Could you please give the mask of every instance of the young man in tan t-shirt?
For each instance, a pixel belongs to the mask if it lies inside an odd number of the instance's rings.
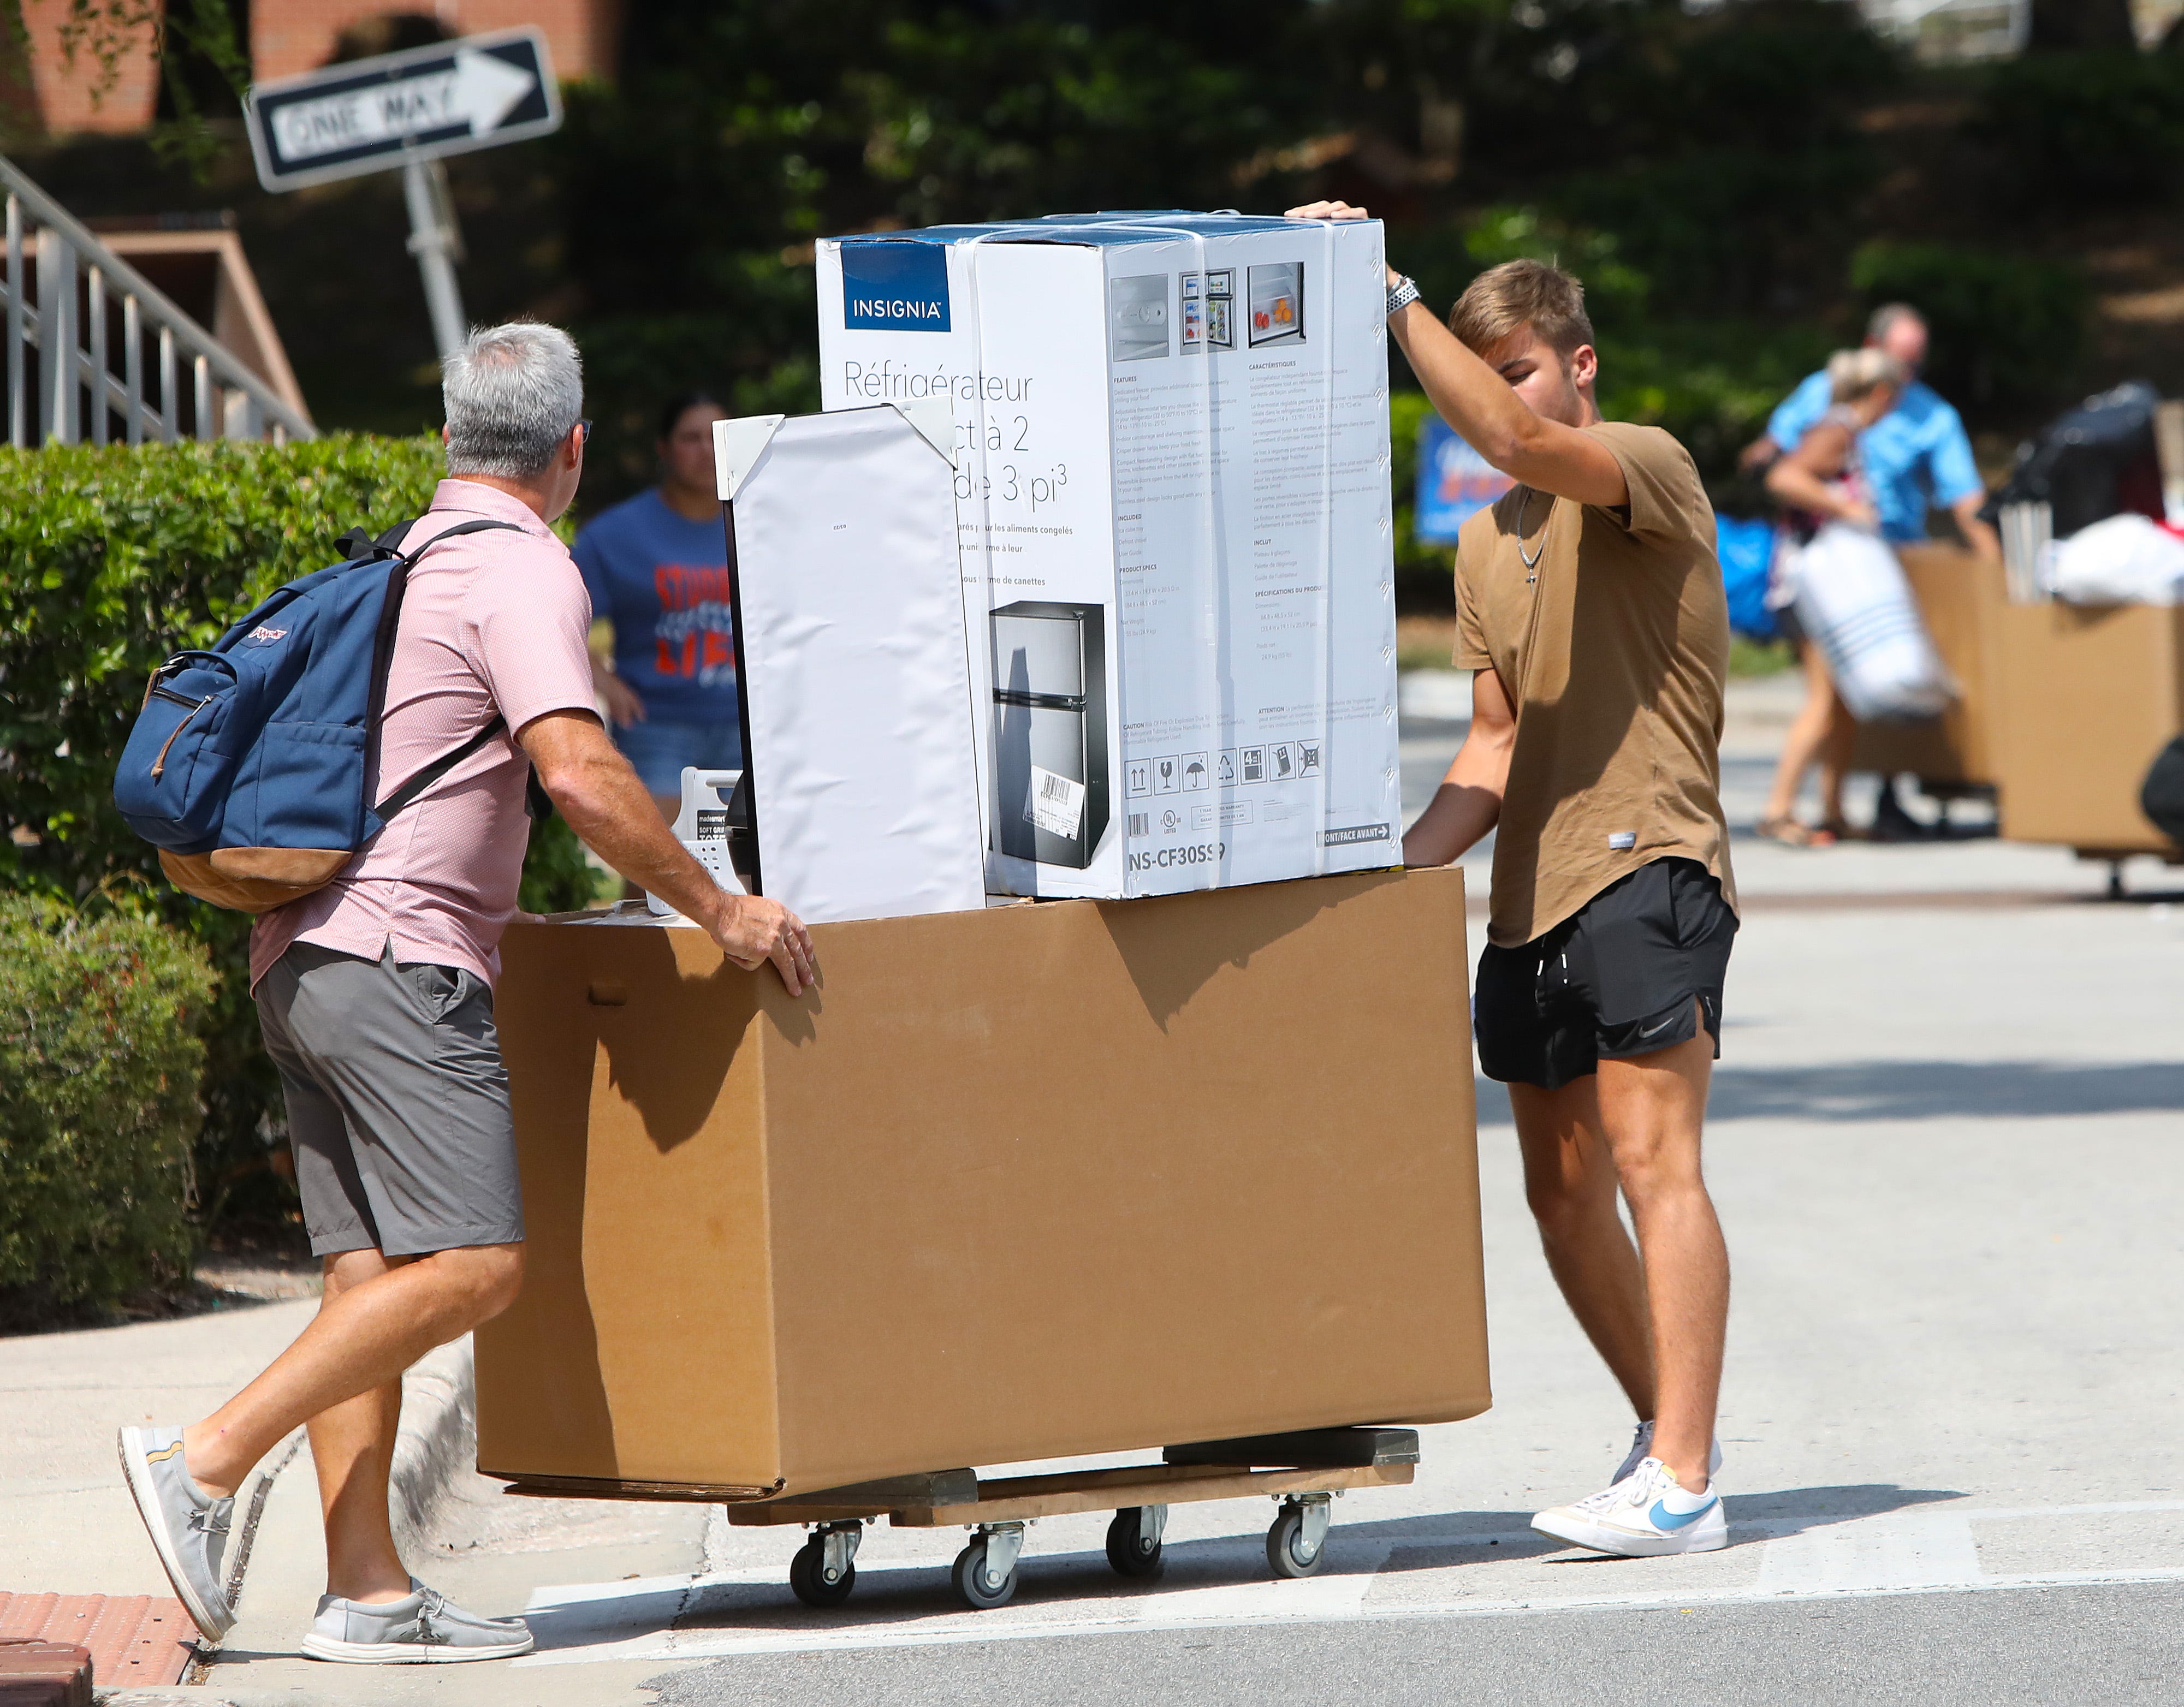
[[[1483,1070],[1508,1084],[1533,1207],[1552,1274],[1641,1419],[1632,1448],[1605,1491],[1535,1516],[1543,1532],[1607,1553],[1640,1555],[1711,1550],[1727,1544],[1713,1437],[1729,1293],[1726,1250],[1700,1170],[1701,1131],[1737,914],[1718,776],[1729,632],[1712,513],[1690,455],[1664,431],[1602,420],[1594,396],[1597,359],[1578,282],[1553,267],[1519,260],[1475,280],[1443,325],[1418,302],[1415,286],[1390,269],[1389,324],[1438,412],[1489,462],[1520,484],[1462,529],[1457,556],[1457,664],[1475,670],[1473,725],[1437,795],[1404,839],[1407,865],[1445,865],[1496,831],[1489,937],[1476,980],[1475,1027]],[[1362,211],[1323,202],[1292,216],[1356,219]],[[1635,1251],[1616,1209],[1618,1183],[1639,1234]]]

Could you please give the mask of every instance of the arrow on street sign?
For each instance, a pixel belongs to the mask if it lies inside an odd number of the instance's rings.
[[[538,30],[525,27],[326,67],[317,72],[254,86],[245,103],[249,134],[261,181],[269,191],[282,191],[538,136],[559,129],[562,116],[545,40]]]

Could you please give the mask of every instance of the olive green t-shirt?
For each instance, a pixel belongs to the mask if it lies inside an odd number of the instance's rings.
[[[1457,666],[1496,671],[1516,710],[1515,739],[1493,859],[1489,939],[1514,948],[1545,934],[1624,875],[1665,857],[1689,857],[1714,874],[1732,909],[1737,905],[1719,792],[1719,752],[1730,633],[1713,514],[1690,454],[1660,428],[1611,422],[1589,427],[1622,464],[1630,495],[1627,509],[1591,506],[1518,486],[1462,527],[1456,556]]]

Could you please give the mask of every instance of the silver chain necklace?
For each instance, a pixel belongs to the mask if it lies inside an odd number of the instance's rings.
[[[1552,524],[1552,500],[1547,525],[1543,527],[1537,549],[1528,554],[1525,551],[1524,542],[1524,519],[1528,511],[1532,489],[1527,487],[1524,497],[1520,502],[1517,541],[1520,559],[1528,571],[1527,583],[1535,583],[1537,565],[1544,552],[1548,530]]]

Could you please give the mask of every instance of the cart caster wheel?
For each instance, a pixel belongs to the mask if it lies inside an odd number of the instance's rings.
[[[1108,1529],[1106,1542],[1106,1557],[1114,1571],[1125,1577],[1148,1581],[1158,1578],[1164,1571],[1163,1544],[1158,1521],[1149,1526],[1145,1521],[1146,1508],[1129,1508],[1117,1510]]]
[[[857,1575],[853,1563],[844,1564],[832,1582],[827,1577],[824,1544],[816,1537],[802,1546],[793,1558],[789,1576],[793,1593],[806,1605],[822,1610],[838,1607],[846,1602],[855,1587]]]
[[[1320,1526],[1321,1539],[1308,1541],[1306,1508],[1293,1504],[1284,1505],[1268,1532],[1265,1547],[1269,1565],[1277,1577],[1295,1579],[1314,1575],[1324,1563],[1323,1521]]]
[[[973,1610],[993,1610],[1011,1600],[1018,1584],[1018,1573],[1013,1562],[997,1582],[988,1575],[989,1543],[982,1535],[966,1546],[954,1562],[951,1578],[955,1592]]]

